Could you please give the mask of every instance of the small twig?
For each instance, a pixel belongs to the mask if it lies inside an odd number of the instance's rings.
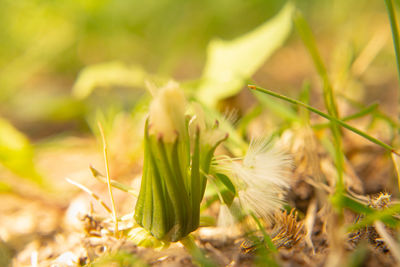
[[[389,248],[392,254],[396,260],[399,265],[400,263],[400,247],[398,243],[392,238],[386,230],[383,223],[380,221],[376,221],[374,224],[375,228],[378,233],[382,238],[385,242]]]
[[[115,228],[115,236],[119,237],[118,236],[118,220],[117,218],[115,204],[112,191],[110,175],[109,170],[108,162],[107,149],[107,145],[103,128],[100,122],[98,122],[98,126],[100,131],[101,136],[103,145],[104,159],[105,163],[106,175],[107,182],[109,194],[111,202],[113,218],[114,218]]]

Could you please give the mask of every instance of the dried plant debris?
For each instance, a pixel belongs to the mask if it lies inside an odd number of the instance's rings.
[[[276,248],[284,247],[286,248],[290,248],[297,244],[303,237],[303,222],[298,220],[297,212],[293,209],[288,213],[284,211],[275,215],[276,221],[271,233],[272,242],[273,242]]]
[[[377,231],[376,226],[372,225],[362,227],[362,228],[355,232],[350,233],[348,239],[350,243],[352,248],[355,248],[359,243],[363,241],[367,241],[372,247],[378,251],[385,253],[389,252],[388,248],[380,234]],[[369,206],[376,209],[381,210],[388,208],[391,204],[391,195],[387,193],[380,193],[376,195],[369,198]],[[393,237],[395,238],[395,231],[389,227],[385,227],[386,231]],[[362,220],[365,216],[360,215],[356,217],[355,223],[356,223]]]
[[[270,230],[270,237],[272,241],[274,246],[278,249],[283,247],[288,249],[294,246],[302,239],[304,235],[303,230],[303,222],[298,220],[296,211],[293,209],[288,213],[285,211],[277,212],[274,217],[274,222],[273,226]],[[262,235],[258,235],[258,242],[257,243],[250,239],[244,240],[241,244],[241,248],[244,253],[248,253],[256,250],[259,245],[264,243],[264,238]]]

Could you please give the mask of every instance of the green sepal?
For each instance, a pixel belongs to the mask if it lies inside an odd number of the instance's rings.
[[[191,232],[198,228],[199,224],[200,210],[201,194],[203,193],[199,190],[201,187],[203,182],[202,179],[204,179],[200,173],[200,132],[198,128],[195,134],[193,154],[192,153],[191,174],[191,184],[192,216],[192,224],[190,230]]]

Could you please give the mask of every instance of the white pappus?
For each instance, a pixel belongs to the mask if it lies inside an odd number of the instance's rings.
[[[290,186],[290,176],[292,164],[292,160],[291,156],[276,144],[272,144],[265,139],[253,139],[250,144],[247,153],[243,158],[237,159],[225,159],[217,160],[217,169],[230,177],[236,189],[239,202],[245,213],[254,213],[258,216],[267,220],[270,220],[275,212],[280,209],[285,202],[284,198]]]

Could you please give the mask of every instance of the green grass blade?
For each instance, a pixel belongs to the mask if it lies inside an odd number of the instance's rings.
[[[350,125],[337,118],[336,118],[302,102],[285,96],[263,88],[252,85],[248,85],[249,88],[269,95],[286,101],[293,104],[300,106],[331,121],[335,122],[341,126],[374,143],[379,146],[395,154],[400,155],[393,147],[381,141]]]
[[[263,238],[263,241],[264,245],[270,250],[268,251],[274,252],[272,253],[277,252],[277,249],[273,243],[271,238],[265,230],[260,221],[253,213],[251,215],[253,219],[257,225],[260,231],[262,232],[264,240]]]
[[[307,22],[299,11],[297,11],[294,17],[294,22],[302,40],[306,47],[312,59],[317,71],[323,82],[323,93],[325,105],[328,111],[328,114],[335,118],[338,118],[338,113],[337,106],[335,100],[332,86],[330,82],[327,70],[318,51],[317,46],[310,27]],[[337,189],[341,191],[344,187],[343,179],[344,165],[344,156],[342,150],[342,146],[341,133],[339,128],[336,122],[333,120],[330,126],[335,146],[335,161],[337,170],[338,178]]]
[[[400,47],[399,32],[396,17],[394,8],[392,0],[385,0],[385,2],[389,19],[391,27],[392,35],[394,46],[396,57],[397,67],[399,80],[400,82]]]
[[[371,113],[374,113],[377,109],[379,104],[375,103],[371,105],[370,105],[351,115],[341,118],[341,120],[345,122],[348,121],[360,118]],[[323,123],[319,124],[313,125],[313,128],[316,129],[322,129],[329,126],[329,123]]]
[[[330,82],[327,70],[318,51],[318,49],[310,27],[307,22],[299,11],[297,11],[294,17],[294,21],[296,28],[312,59],[315,67],[319,75],[323,81],[323,88],[324,98],[325,104],[329,114],[337,117],[338,113],[336,105],[333,94],[333,90]]]
[[[111,179],[111,186],[115,188],[130,194],[136,198],[138,198],[139,194],[135,189],[127,185],[121,183],[115,180]],[[93,177],[99,181],[103,183],[107,183],[107,181],[105,177],[97,170],[92,166],[89,166],[91,172]]]
[[[191,169],[190,189],[191,197],[191,214],[192,220],[189,231],[194,230],[198,227],[199,223],[200,209],[201,195],[203,194],[201,191],[201,185],[204,183],[201,181],[200,168],[200,131],[198,128],[195,135],[195,137],[192,160]]]

